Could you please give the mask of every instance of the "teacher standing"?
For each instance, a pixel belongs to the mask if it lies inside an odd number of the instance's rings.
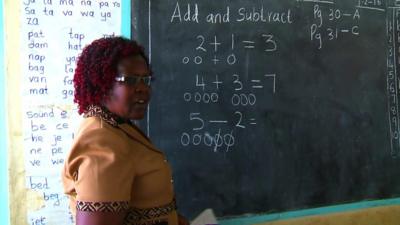
[[[189,222],[177,213],[171,168],[163,152],[153,145],[149,139],[131,120],[138,120],[144,118],[151,93],[151,82],[153,78],[148,60],[142,47],[134,41],[121,37],[109,37],[95,40],[84,48],[78,59],[73,81],[75,90],[74,97],[74,102],[78,104],[78,111],[84,118],[76,134],[72,147],[68,154],[61,174],[65,193],[69,196],[72,214],[76,217],[76,225],[185,225]]]

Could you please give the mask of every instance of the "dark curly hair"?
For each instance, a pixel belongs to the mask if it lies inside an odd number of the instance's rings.
[[[78,113],[80,114],[84,113],[89,105],[99,105],[103,99],[109,92],[112,87],[115,78],[117,74],[117,64],[123,57],[138,55],[142,56],[145,60],[151,73],[148,57],[145,54],[143,46],[139,45],[136,41],[119,36],[96,39],[88,45],[85,46],[80,54],[79,54],[73,80],[75,89],[74,96],[74,102],[78,104]]]

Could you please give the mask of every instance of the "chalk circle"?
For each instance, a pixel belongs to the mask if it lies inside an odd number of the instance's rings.
[[[183,96],[185,101],[187,102],[191,101],[191,93],[186,92],[185,94],[184,92],[184,96]]]
[[[183,57],[182,62],[184,64],[188,64],[190,60],[189,57]]]

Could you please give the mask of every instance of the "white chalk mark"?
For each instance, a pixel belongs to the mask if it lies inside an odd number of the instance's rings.
[[[244,48],[255,48],[254,44],[256,43],[253,41],[241,41],[245,44]]]
[[[231,41],[232,39],[231,48],[233,51],[234,49],[234,34],[232,34]]]
[[[224,120],[211,120],[208,122],[213,123],[228,123],[228,121]]]
[[[273,93],[275,93],[276,89],[276,74],[267,74],[264,76],[269,77],[273,77]]]
[[[335,3],[331,1],[317,0],[296,0],[299,2],[303,2],[318,3],[329,4],[333,4]]]
[[[217,41],[217,37],[215,35],[214,37],[214,42],[209,43],[210,45],[214,45],[214,51],[217,52],[219,44],[220,46],[221,44],[221,43]]]
[[[356,6],[356,8],[365,9],[371,10],[380,11],[384,12],[385,10],[385,9],[373,7],[363,6]]]

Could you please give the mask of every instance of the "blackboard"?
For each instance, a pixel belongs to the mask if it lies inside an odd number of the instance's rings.
[[[134,0],[132,7],[132,36],[146,47],[156,79],[147,117],[139,123],[159,148],[166,152],[174,171],[174,181],[179,210],[191,218],[206,208],[213,208],[218,217],[235,216],[251,213],[278,212],[373,199],[380,199],[400,196],[400,154],[398,93],[399,89],[398,75],[400,38],[400,10],[394,1],[350,1],[276,0],[260,1],[226,0],[214,1],[210,0],[196,1]]]

